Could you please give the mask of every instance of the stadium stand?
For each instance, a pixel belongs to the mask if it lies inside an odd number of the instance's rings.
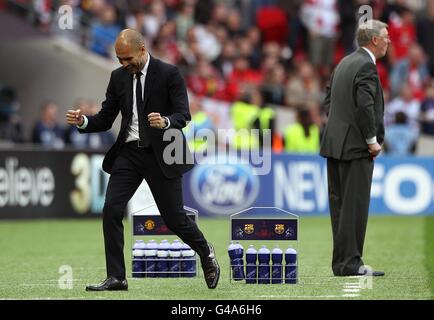
[[[352,39],[360,14],[357,9],[362,5],[371,5],[374,17],[388,23],[392,45],[386,58],[378,62],[378,71],[389,102],[386,106],[387,123],[393,126],[396,112],[401,111],[406,113],[417,134],[420,143],[430,146],[433,142],[433,135],[425,128],[433,124],[430,114],[429,94],[433,87],[434,61],[433,43],[426,36],[434,32],[434,0],[408,1],[363,0],[349,1],[333,0],[301,1],[259,0],[255,1],[139,0],[122,1],[110,0],[73,0],[10,1],[2,0],[0,7],[0,14],[20,26],[17,30],[25,29],[30,36],[41,35],[65,39],[112,66],[116,63],[113,47],[113,43],[119,30],[129,27],[137,29],[144,35],[148,49],[154,56],[178,66],[186,80],[189,88],[201,105],[215,104],[216,108],[230,108],[248,93],[257,91],[261,94],[260,104],[275,110],[276,139],[282,139],[286,128],[290,123],[279,118],[295,121],[300,106],[309,109],[316,127],[323,128],[325,118],[322,112],[322,101],[325,87],[333,67],[343,56],[355,49]],[[396,108],[396,101],[408,86],[411,92],[409,99],[418,101],[418,111],[409,115],[406,106]],[[59,7],[68,5],[73,14],[73,30],[62,30],[59,26]],[[224,127],[232,127],[237,120],[226,117]],[[79,95],[58,103],[65,104],[84,96]],[[415,154],[422,152],[426,155],[427,147],[419,148],[417,144]],[[20,112],[33,107],[23,103]],[[94,95],[84,97],[98,101]],[[37,121],[28,117],[23,122]],[[53,96],[46,96],[44,100],[52,100]],[[19,23],[11,17],[19,17]]]

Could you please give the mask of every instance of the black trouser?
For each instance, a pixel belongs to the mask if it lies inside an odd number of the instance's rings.
[[[113,166],[107,189],[103,213],[103,226],[106,260],[107,275],[125,279],[124,242],[123,225],[122,221],[127,204],[143,180],[143,178],[147,181],[161,215],[167,227],[199,254],[201,258],[209,255],[209,249],[206,240],[194,221],[188,217],[183,207],[182,188],[182,176],[171,179],[164,177],[151,148],[137,148],[137,142],[132,142],[124,145]]]
[[[368,217],[372,177],[374,165],[374,161],[369,158],[364,158],[347,161],[337,160],[328,158],[327,163],[328,181],[329,201],[332,227],[333,237],[333,254],[332,267],[334,275],[341,276],[357,273],[359,269],[363,264],[362,255]]]

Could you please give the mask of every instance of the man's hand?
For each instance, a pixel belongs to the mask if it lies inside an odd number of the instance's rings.
[[[82,126],[84,122],[84,118],[80,109],[76,109],[78,110],[68,110],[66,115],[67,123],[71,125]]]
[[[380,145],[381,144],[375,143],[371,144],[368,144],[368,149],[373,159],[380,153],[382,149]]]
[[[166,119],[163,117],[158,113],[150,113],[148,116],[148,121],[150,122],[150,126],[155,128],[162,129],[166,127],[167,125]]]

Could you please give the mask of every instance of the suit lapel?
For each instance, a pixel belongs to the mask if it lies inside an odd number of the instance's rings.
[[[150,55],[149,54],[150,60],[145,81],[144,96],[144,102],[145,110],[147,105],[148,99],[151,93],[153,84],[154,84],[156,77],[156,70],[157,72],[156,62],[154,58]]]

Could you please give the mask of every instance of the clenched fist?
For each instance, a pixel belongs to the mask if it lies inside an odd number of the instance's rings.
[[[148,116],[148,120],[150,124],[150,126],[156,128],[161,129],[165,128],[168,124],[166,118],[161,116],[160,113],[150,113]]]
[[[80,126],[83,125],[84,121],[84,118],[80,109],[76,109],[78,110],[68,110],[66,115],[67,123],[71,125],[76,125]]]

